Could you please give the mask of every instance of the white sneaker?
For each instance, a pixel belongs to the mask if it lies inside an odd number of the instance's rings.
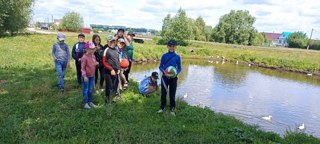
[[[101,92],[104,92],[104,89],[100,89]]]
[[[86,109],[90,109],[90,105],[89,107],[88,103],[85,103],[84,109],[85,108]]]
[[[99,90],[96,90],[96,94],[99,94]]]
[[[165,110],[161,109],[156,112],[158,113],[163,113],[164,111]]]
[[[176,113],[173,111],[169,112],[172,114],[170,115],[176,116]]]
[[[93,103],[91,102],[89,103],[90,107],[96,108],[97,106]]]

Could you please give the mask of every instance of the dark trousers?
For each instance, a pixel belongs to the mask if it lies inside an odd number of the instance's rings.
[[[100,82],[99,85],[100,83],[100,88],[104,87],[103,86],[104,80],[105,78],[104,77],[105,73],[104,75],[105,71],[104,73],[105,70],[104,67],[100,66],[96,68],[95,73],[95,85],[96,85],[98,81],[98,76],[100,72],[100,74],[99,79],[100,77]]]
[[[166,104],[166,99],[167,91],[165,87],[167,86],[168,92],[169,90],[170,103],[170,110],[174,110],[176,106],[175,97],[177,85],[177,79],[178,79],[177,77],[173,78],[167,78],[166,76],[162,76],[161,85],[161,104],[160,108],[163,109],[165,108]],[[169,86],[169,89],[168,88]]]
[[[127,82],[129,82],[129,75],[131,68],[132,63],[133,62],[129,61],[129,65],[127,70],[122,73],[125,75]]]
[[[119,75],[113,76],[111,75],[110,71],[106,71],[105,76],[106,83],[105,92],[106,100],[110,100],[110,94],[111,92],[116,93],[118,88],[119,83],[118,76]]]
[[[77,80],[78,84],[81,85],[82,74],[81,71],[81,62],[79,61],[75,61],[76,68]]]

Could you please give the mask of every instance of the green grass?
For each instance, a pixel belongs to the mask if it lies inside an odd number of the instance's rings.
[[[77,86],[74,66],[73,62],[71,68],[67,69],[65,92],[63,94],[58,92],[56,88],[57,77],[54,69],[54,65],[51,56],[51,47],[55,39],[55,35],[30,35],[26,36],[8,37],[0,39],[0,50],[2,55],[0,58],[0,99],[1,103],[0,108],[0,143],[298,143],[320,143],[320,140],[312,136],[299,133],[289,133],[283,138],[274,133],[258,130],[257,127],[245,124],[235,118],[211,111],[207,108],[192,107],[181,101],[177,102],[177,117],[172,117],[167,110],[164,114],[155,114],[159,107],[159,96],[153,95],[149,98],[145,98],[138,94],[136,83],[132,83],[129,90],[123,93],[124,100],[114,105],[104,105],[104,95],[94,94],[94,102],[98,104],[98,108],[90,110],[84,110],[82,102],[81,87]],[[137,54],[159,57],[156,52],[162,52],[166,49],[162,46],[155,46],[148,43],[144,45],[136,44],[137,48]],[[76,35],[68,36],[67,41],[70,47],[76,40]],[[149,51],[145,53],[140,53],[142,46]],[[182,51],[180,46],[178,51]]]

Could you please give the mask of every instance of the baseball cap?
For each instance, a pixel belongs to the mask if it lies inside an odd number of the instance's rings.
[[[128,32],[127,36],[128,35],[134,36],[136,35],[132,32]]]
[[[112,35],[108,35],[107,37],[107,41],[111,41],[116,40]]]
[[[156,72],[152,72],[151,76],[156,79],[159,79],[158,73]]]
[[[124,42],[126,41],[122,38],[121,38],[117,40],[119,41],[118,42],[126,43]]]
[[[61,41],[66,39],[66,37],[63,33],[59,33],[57,36],[57,38],[60,42]]]
[[[126,31],[122,28],[120,28],[119,27],[118,32],[121,31],[125,32]]]
[[[88,41],[85,45],[85,49],[94,49],[95,47],[94,43],[92,41]]]
[[[167,44],[167,46],[175,46],[176,45],[176,41],[174,40],[169,40]]]
[[[78,34],[78,37],[84,37],[86,36],[82,33]]]

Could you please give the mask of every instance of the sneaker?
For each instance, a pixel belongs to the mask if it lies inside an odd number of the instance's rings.
[[[96,90],[96,94],[99,94],[99,90]]]
[[[62,88],[59,89],[60,92],[64,92],[64,89]]]
[[[169,113],[173,116],[176,116],[176,113],[173,111],[172,111]]]
[[[158,113],[163,113],[164,111],[165,110],[161,109],[156,112]]]
[[[100,89],[100,92],[104,92],[104,89]]]
[[[128,87],[128,83],[125,83],[123,87],[123,89],[127,89]]]
[[[96,108],[97,107],[94,103],[90,102],[89,105],[91,107]]]
[[[86,109],[90,109],[90,105],[89,107],[88,103],[85,103],[84,109],[85,108]]]
[[[122,97],[119,95],[115,98],[120,101],[122,100]]]

